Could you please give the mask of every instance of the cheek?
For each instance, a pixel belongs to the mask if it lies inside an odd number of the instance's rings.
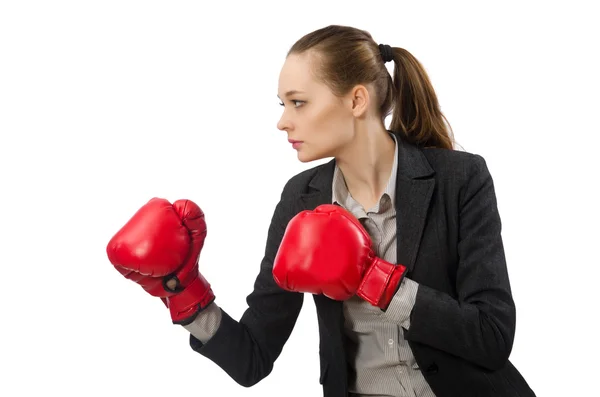
[[[323,139],[328,141],[340,138],[340,134],[348,133],[352,125],[352,118],[347,115],[337,106],[324,106],[313,112],[311,116],[311,133],[317,134]]]

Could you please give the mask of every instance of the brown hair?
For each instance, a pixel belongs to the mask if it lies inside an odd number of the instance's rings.
[[[319,68],[315,70],[316,78],[328,86],[336,96],[342,96],[350,91],[355,85],[373,83],[382,119],[393,113],[389,130],[402,136],[408,141],[422,147],[431,147],[454,149],[454,140],[451,134],[452,130],[447,120],[441,111],[436,94],[425,70],[417,59],[404,48],[392,47],[394,66],[393,80],[384,63],[378,45],[373,39],[369,32],[348,26],[331,25],[312,32],[302,37],[291,48],[287,54],[300,54],[312,49],[319,60]]]

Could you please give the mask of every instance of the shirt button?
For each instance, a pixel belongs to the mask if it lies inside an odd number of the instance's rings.
[[[389,339],[388,342],[388,343],[390,346],[393,345],[394,342],[393,339]]]

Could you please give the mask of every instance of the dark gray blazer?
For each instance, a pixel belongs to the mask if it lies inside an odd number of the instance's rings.
[[[501,234],[501,225],[492,178],[482,156],[459,151],[415,147],[399,137],[399,147],[396,197],[398,262],[409,267],[408,277],[420,284],[411,317],[410,330],[405,334],[418,364],[437,397],[536,396],[509,359],[515,332],[515,306],[512,298]],[[331,202],[332,196],[331,186],[335,164],[333,160],[295,175],[286,185],[272,217],[264,257],[252,292],[247,298],[248,308],[238,322],[223,311],[221,324],[216,334],[204,345],[190,334],[191,348],[215,362],[239,384],[249,387],[268,375],[293,329],[303,302],[303,294],[284,291],[274,282],[272,274],[273,261],[288,222],[298,212]],[[320,295],[313,295],[316,304],[320,339],[320,377],[325,397],[347,397],[348,370],[345,352],[342,303]]]

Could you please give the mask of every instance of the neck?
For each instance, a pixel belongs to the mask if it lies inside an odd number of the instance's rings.
[[[350,194],[355,198],[362,197],[368,200],[378,200],[383,193],[391,175],[395,151],[394,140],[386,130],[384,124],[378,121],[355,126],[355,137],[349,144],[342,149],[336,158],[336,162],[343,174]]]

